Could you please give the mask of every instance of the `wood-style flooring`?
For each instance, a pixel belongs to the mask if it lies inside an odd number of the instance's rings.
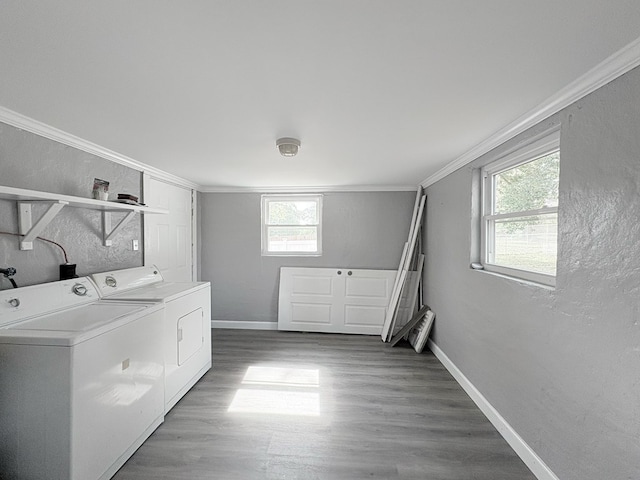
[[[163,423],[116,474],[113,480],[259,480],[264,479],[313,480],[408,479],[445,480],[536,480],[533,475],[430,351],[417,354],[404,341],[393,348],[381,342],[380,337],[245,330],[213,330],[213,367],[173,409]]]

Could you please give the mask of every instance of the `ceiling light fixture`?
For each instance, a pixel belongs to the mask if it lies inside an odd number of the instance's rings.
[[[298,152],[299,148],[301,144],[300,140],[293,138],[281,138],[275,141],[281,155],[286,157],[290,157],[295,156]]]

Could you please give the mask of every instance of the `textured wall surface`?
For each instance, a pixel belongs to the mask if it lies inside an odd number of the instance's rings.
[[[406,241],[416,192],[373,192],[369,193],[325,193],[323,201],[323,255],[319,257],[261,257],[261,195],[256,193],[207,193],[200,196],[202,236],[201,276],[203,280],[212,282],[212,316],[213,320],[276,322],[280,266],[305,267],[344,267],[370,269],[397,269],[403,246]]]
[[[640,69],[635,69],[527,132],[428,188],[426,298],[437,314],[433,340],[562,480],[639,479],[640,475],[640,113]],[[536,286],[469,269],[471,254],[473,168],[478,168],[512,146],[559,122],[561,126],[561,157],[557,283],[555,290]]]
[[[0,123],[0,185],[91,198],[94,177],[109,180],[112,199],[119,193],[129,193],[139,196],[141,191],[141,176],[140,172],[5,124]],[[77,263],[77,274],[83,275],[106,270],[142,266],[142,250],[132,251],[132,239],[139,239],[142,246],[141,215],[136,215],[115,238],[111,247],[102,247],[101,214],[97,211],[65,207],[39,236],[61,243],[67,251],[70,263]],[[64,263],[61,250],[56,246],[36,240],[32,251],[20,251],[18,237],[0,235],[0,267],[12,266],[18,270],[15,280],[21,286],[59,280],[59,264]],[[15,201],[0,200],[0,231],[18,233],[17,205]],[[44,211],[44,207],[36,205],[33,209],[35,220]],[[112,215],[114,225],[124,214],[116,213]],[[10,284],[1,277],[0,288],[9,288]]]

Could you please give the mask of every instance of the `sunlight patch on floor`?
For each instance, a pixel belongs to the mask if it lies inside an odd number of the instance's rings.
[[[247,413],[310,416],[320,416],[319,375],[319,370],[290,367],[258,366],[250,366],[247,370],[243,379],[241,388],[237,390],[233,400],[228,409],[229,413]]]

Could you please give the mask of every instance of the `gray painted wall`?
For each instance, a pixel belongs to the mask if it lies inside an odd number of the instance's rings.
[[[345,267],[369,269],[397,269],[403,246],[406,241],[416,192],[359,192],[355,193],[325,193],[323,201],[323,255],[319,257],[261,257],[261,195],[257,193],[207,193],[201,195],[201,275],[203,280],[212,282],[212,316],[214,320],[235,321],[276,322],[280,266],[309,267]]]
[[[640,103],[640,69],[635,69],[522,135],[428,188],[427,231],[426,299],[437,315],[432,339],[562,480],[640,479]],[[470,269],[472,224],[472,171],[521,141],[559,122],[561,126],[560,222],[557,286],[553,291]]]
[[[0,123],[0,185],[90,198],[94,177],[110,180],[110,191],[114,196],[118,193],[130,193],[139,196],[141,191],[141,176],[140,172],[37,135]],[[115,238],[111,247],[102,247],[101,214],[97,211],[65,207],[39,236],[61,243],[66,250],[70,261],[77,264],[77,274],[83,275],[106,270],[142,266],[142,250],[132,251],[132,239],[139,239],[142,246],[141,215],[136,215]],[[0,267],[12,266],[18,270],[15,280],[21,286],[59,280],[59,264],[64,263],[62,253],[58,247],[36,240],[32,251],[20,251],[18,245],[18,237],[0,235]],[[15,201],[0,200],[0,231],[18,232],[17,205]],[[10,283],[0,276],[0,288],[11,288]],[[34,207],[34,218],[38,218],[44,207]],[[117,213],[113,215],[114,223],[123,215]]]

